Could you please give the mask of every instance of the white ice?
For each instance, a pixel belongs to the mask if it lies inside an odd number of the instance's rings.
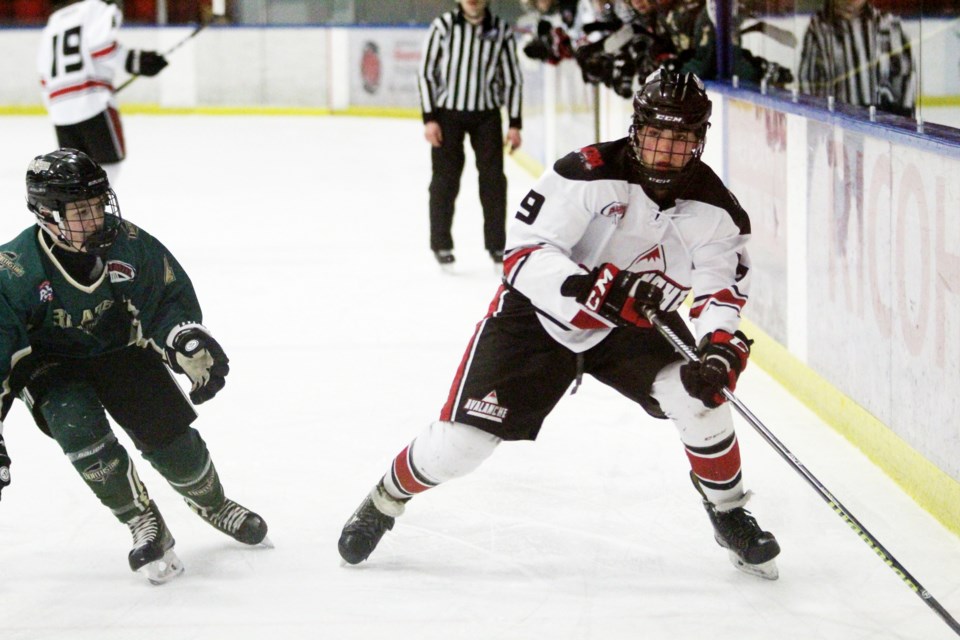
[[[535,443],[504,444],[477,472],[417,497],[367,563],[342,567],[335,547],[341,527],[399,450],[437,416],[467,341],[499,283],[483,248],[475,171],[468,160],[454,229],[458,262],[455,275],[441,273],[427,248],[429,153],[418,121],[303,117],[126,116],[129,157],[116,186],[123,215],[159,237],[192,275],[210,327],[232,359],[227,388],[200,409],[198,422],[231,497],[263,514],[276,548],[244,548],[199,520],[143,460],[138,468],[173,532],[186,573],[160,588],[127,569],[128,531],[93,497],[53,441],[39,433],[18,400],[5,423],[14,479],[0,501],[0,627],[4,640],[202,638],[619,639],[940,640],[956,636],[748,425],[738,422],[746,483],[756,494],[749,508],[781,542],[780,581],[768,582],[737,572],[713,540],[711,528],[687,477],[688,464],[672,424],[650,419],[637,407],[588,376],[577,395],[565,397]],[[753,365],[742,379],[737,394],[949,611],[960,616],[960,542],[865,458]],[[0,117],[0,236],[4,241],[34,222],[24,205],[23,177],[28,160],[55,147],[52,129],[45,117]],[[532,177],[508,163],[511,210],[530,186]]]

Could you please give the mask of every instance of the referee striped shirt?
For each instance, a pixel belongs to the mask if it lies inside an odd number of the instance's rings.
[[[438,109],[469,112],[507,108],[510,128],[521,128],[522,80],[512,28],[503,20],[486,9],[482,23],[474,25],[466,20],[461,9],[442,14],[432,22],[426,42],[419,77],[420,98],[424,122],[436,121]]]
[[[805,34],[798,76],[801,93],[824,97],[832,95],[840,102],[860,106],[889,104],[906,113],[913,109],[915,92],[914,79],[915,72],[909,40],[905,36],[898,18],[888,13],[883,13],[868,4],[858,16],[849,20],[834,17],[828,8],[816,13],[812,18]]]

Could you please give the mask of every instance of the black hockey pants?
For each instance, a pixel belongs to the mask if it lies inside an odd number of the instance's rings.
[[[484,217],[484,244],[487,251],[503,251],[505,242],[506,199],[507,183],[503,168],[503,142],[502,119],[499,109],[479,112],[441,111],[437,115],[443,138],[442,146],[431,148],[432,178],[429,189],[430,231],[430,247],[432,251],[454,249],[451,232],[455,205],[465,161],[464,138],[468,135],[476,157],[476,164],[479,176],[479,195]]]

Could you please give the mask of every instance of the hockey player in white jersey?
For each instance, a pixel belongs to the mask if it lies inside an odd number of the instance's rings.
[[[338,552],[351,565],[365,560],[414,495],[474,470],[504,440],[535,440],[544,419],[585,372],[641,405],[651,416],[673,420],[690,462],[692,479],[715,530],[715,538],[739,570],[770,579],[777,578],[778,543],[745,508],[749,494],[744,487],[738,441],[722,388],[733,389],[748,360],[751,342],[738,329],[741,309],[747,301],[750,275],[746,245],[750,235],[750,219],[713,171],[700,160],[712,106],[698,77],[657,70],[634,97],[634,119],[628,137],[585,147],[558,160],[526,195],[509,225],[503,282],[467,348],[439,418],[404,448],[343,528]],[[653,307],[676,333],[697,344],[699,360],[686,364],[647,319],[644,310]],[[690,312],[696,341],[677,311],[691,290],[694,297]]]
[[[106,170],[112,184],[116,184],[120,163],[126,155],[123,129],[114,92],[114,79],[117,72],[123,69],[132,74],[154,77],[168,65],[166,59],[154,51],[126,49],[118,40],[118,31],[122,23],[122,12],[111,0],[60,0],[53,3],[53,10],[42,33],[37,59],[37,69],[40,75],[44,103],[54,124],[59,146],[83,151]]]

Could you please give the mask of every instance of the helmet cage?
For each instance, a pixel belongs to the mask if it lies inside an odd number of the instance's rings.
[[[55,200],[46,200],[37,203],[37,209],[31,207],[41,227],[56,241],[70,248],[93,254],[104,254],[117,238],[122,219],[117,199],[114,191],[109,187],[103,194],[80,200],[65,201]],[[84,218],[92,221],[95,231],[85,233],[80,219]],[[69,217],[72,212],[74,219],[72,227]],[[47,225],[56,226],[56,232]]]
[[[634,112],[629,133],[631,147],[642,179],[649,186],[655,188],[669,188],[691,168],[692,160],[701,158],[712,109],[712,105],[699,78],[693,74],[678,74],[659,69],[649,76],[644,86],[635,94],[633,102]],[[644,162],[642,152],[644,148],[650,149],[656,147],[656,140],[664,130],[679,132],[693,132],[696,139],[696,146],[684,153],[685,159],[679,167],[653,167]]]
[[[121,225],[122,217],[115,192],[110,187],[106,172],[84,153],[71,149],[62,149],[34,159],[28,168],[26,177],[28,209],[34,213],[38,223],[55,241],[72,249],[97,254],[104,254],[116,239]]]

